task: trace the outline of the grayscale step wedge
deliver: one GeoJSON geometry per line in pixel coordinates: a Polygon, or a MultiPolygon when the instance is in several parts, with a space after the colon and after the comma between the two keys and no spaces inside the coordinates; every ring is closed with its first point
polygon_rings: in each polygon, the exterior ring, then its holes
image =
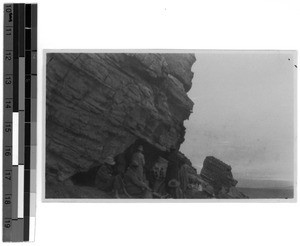
{"type": "Polygon", "coordinates": [[[35,213],[35,182],[36,166],[35,162],[36,146],[36,124],[37,58],[37,4],[4,4],[4,50],[3,97],[3,196],[3,242],[11,242],[34,241],[35,213]]]}

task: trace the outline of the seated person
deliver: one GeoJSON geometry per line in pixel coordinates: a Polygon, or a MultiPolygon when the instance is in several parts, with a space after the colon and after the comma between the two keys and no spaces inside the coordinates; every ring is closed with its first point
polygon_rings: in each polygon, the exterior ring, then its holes
{"type": "Polygon", "coordinates": [[[125,173],[124,178],[125,188],[128,193],[131,197],[138,198],[152,198],[152,195],[151,190],[148,186],[143,180],[143,177],[141,177],[139,167],[139,163],[135,161],[132,161],[129,167],[125,173]]]}
{"type": "Polygon", "coordinates": [[[120,175],[114,175],[114,168],[113,168],[115,164],[114,158],[110,156],[105,159],[105,160],[103,165],[101,165],[96,174],[95,183],[96,187],[104,191],[111,191],[111,190],[115,193],[115,197],[119,199],[119,191],[122,187],[122,181],[120,175]]]}
{"type": "Polygon", "coordinates": [[[168,182],[169,192],[172,198],[184,198],[183,193],[180,187],[180,183],[179,181],[175,179],[172,179],[168,182]]]}
{"type": "Polygon", "coordinates": [[[145,160],[143,152],[144,151],[143,146],[140,145],[137,149],[137,151],[133,154],[131,162],[136,162],[138,165],[137,170],[138,168],[139,174],[142,178],[143,181],[147,180],[145,178],[144,166],[145,168],[145,160]]]}
{"type": "Polygon", "coordinates": [[[166,172],[168,165],[168,161],[165,159],[159,156],[157,160],[152,167],[150,173],[150,179],[153,191],[157,193],[162,195],[166,195],[166,191],[165,182],[166,172]]]}

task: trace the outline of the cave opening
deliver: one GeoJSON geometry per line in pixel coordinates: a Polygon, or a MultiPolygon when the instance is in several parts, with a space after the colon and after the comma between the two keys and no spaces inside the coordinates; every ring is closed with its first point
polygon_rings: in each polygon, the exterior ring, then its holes
{"type": "MultiPolygon", "coordinates": [[[[159,157],[163,157],[163,158],[167,159],[168,155],[168,152],[164,151],[161,150],[150,144],[146,141],[142,139],[138,139],[122,153],[120,155],[124,154],[127,166],[128,167],[131,161],[133,155],[137,150],[139,146],[143,146],[144,151],[143,152],[145,160],[145,171],[146,179],[150,181],[151,184],[151,170],[154,164],[155,164],[159,157]]],[[[117,160],[118,156],[116,156],[117,160]]]]}
{"type": "MultiPolygon", "coordinates": [[[[169,151],[163,151],[154,146],[143,139],[137,139],[134,143],[129,146],[125,151],[115,156],[114,159],[116,163],[113,167],[115,174],[122,174],[126,171],[130,164],[133,155],[137,150],[139,146],[143,146],[143,152],[145,160],[145,168],[144,166],[146,178],[149,182],[149,185],[152,186],[152,182],[151,171],[153,166],[157,161],[159,157],[163,158],[168,159],[169,151]]],[[[97,163],[85,171],[78,172],[71,177],[70,179],[74,185],[95,187],[95,180],[98,170],[103,163],[97,163]]]]}

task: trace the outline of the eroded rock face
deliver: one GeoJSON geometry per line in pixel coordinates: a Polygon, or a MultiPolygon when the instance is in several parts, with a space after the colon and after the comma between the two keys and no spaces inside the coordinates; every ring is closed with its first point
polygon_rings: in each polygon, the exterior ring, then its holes
{"type": "Polygon", "coordinates": [[[186,94],[191,87],[191,82],[193,75],[191,69],[196,57],[192,54],[123,54],[113,53],[107,54],[101,53],[47,53],[46,77],[47,95],[46,122],[46,195],[52,184],[56,185],[62,183],[77,172],[88,170],[91,166],[103,161],[107,156],[116,156],[123,152],[137,140],[142,139],[158,150],[164,152],[169,150],[171,146],[179,147],[184,140],[185,130],[183,122],[188,119],[193,107],[193,103],[186,94]]]}

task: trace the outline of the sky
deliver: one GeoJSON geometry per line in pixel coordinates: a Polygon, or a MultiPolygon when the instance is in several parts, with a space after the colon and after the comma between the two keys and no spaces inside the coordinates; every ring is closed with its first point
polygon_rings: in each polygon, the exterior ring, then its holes
{"type": "Polygon", "coordinates": [[[181,151],[189,157],[196,168],[200,171],[206,156],[213,156],[232,166],[232,171],[235,179],[264,180],[281,180],[293,182],[294,172],[294,145],[295,141],[294,122],[294,109],[295,66],[296,56],[294,52],[262,51],[258,52],[232,51],[206,51],[196,54],[196,61],[192,68],[194,75],[191,90],[187,93],[194,103],[194,108],[189,120],[184,121],[186,129],[185,141],[181,147],[181,151]]]}

